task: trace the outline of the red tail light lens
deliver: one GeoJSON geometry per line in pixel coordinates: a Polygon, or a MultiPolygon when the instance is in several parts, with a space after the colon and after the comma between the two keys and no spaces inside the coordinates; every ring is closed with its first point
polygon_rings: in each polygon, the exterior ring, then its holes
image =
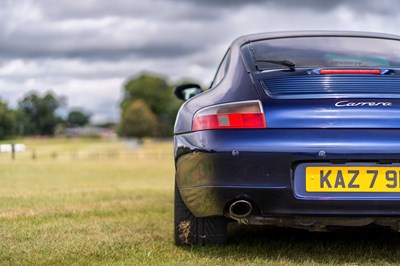
{"type": "Polygon", "coordinates": [[[371,74],[380,75],[381,73],[382,72],[378,69],[326,69],[324,70],[325,69],[321,70],[320,71],[321,76],[323,74],[371,74]]]}
{"type": "Polygon", "coordinates": [[[194,117],[192,127],[192,131],[195,131],[211,129],[233,129],[266,128],[266,124],[264,115],[260,101],[247,101],[243,102],[238,102],[207,107],[197,112],[194,117]]]}

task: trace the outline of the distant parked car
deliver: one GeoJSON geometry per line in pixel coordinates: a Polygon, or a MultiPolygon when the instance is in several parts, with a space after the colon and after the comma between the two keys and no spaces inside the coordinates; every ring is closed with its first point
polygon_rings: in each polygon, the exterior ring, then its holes
{"type": "Polygon", "coordinates": [[[243,224],[268,225],[301,228],[318,231],[373,224],[400,230],[400,36],[360,32],[281,32],[243,36],[234,41],[224,56],[210,88],[203,92],[196,83],[175,87],[175,95],[186,101],[180,109],[175,126],[175,153],[176,175],[175,198],[175,244],[180,245],[199,245],[225,243],[227,238],[227,222],[235,222],[243,224]]]}

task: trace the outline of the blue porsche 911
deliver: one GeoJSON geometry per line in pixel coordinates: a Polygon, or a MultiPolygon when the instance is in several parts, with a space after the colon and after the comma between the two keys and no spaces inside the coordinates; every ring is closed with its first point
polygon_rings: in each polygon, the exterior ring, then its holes
{"type": "Polygon", "coordinates": [[[182,105],[176,121],[174,135],[176,172],[175,183],[175,244],[180,245],[201,245],[225,243],[227,238],[227,223],[232,222],[251,225],[268,225],[321,231],[374,224],[400,231],[400,36],[361,32],[279,32],[243,36],[235,40],[226,53],[208,90],[202,90],[196,83],[175,87],[175,94],[186,102],[182,105]]]}

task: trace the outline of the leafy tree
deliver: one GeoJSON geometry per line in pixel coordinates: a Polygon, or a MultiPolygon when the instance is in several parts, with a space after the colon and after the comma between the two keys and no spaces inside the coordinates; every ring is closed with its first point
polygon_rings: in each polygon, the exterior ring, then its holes
{"type": "Polygon", "coordinates": [[[3,139],[15,135],[16,131],[17,124],[16,119],[16,115],[14,111],[10,110],[5,102],[0,101],[0,139],[3,139]]]}
{"type": "Polygon", "coordinates": [[[65,106],[66,100],[64,97],[59,97],[54,95],[50,92],[45,93],[42,97],[38,95],[34,92],[31,92],[24,97],[18,104],[19,112],[19,123],[23,125],[25,135],[53,135],[56,125],[63,121],[60,117],[56,115],[56,110],[61,107],[65,106]]]}
{"type": "Polygon", "coordinates": [[[88,114],[78,109],[73,109],[75,110],[70,111],[68,115],[66,120],[67,124],[74,126],[84,126],[88,124],[90,120],[90,114],[88,114]]]}
{"type": "Polygon", "coordinates": [[[148,106],[154,114],[158,117],[163,114],[167,111],[169,105],[170,95],[170,90],[168,85],[165,79],[161,77],[155,76],[148,74],[143,74],[127,82],[124,87],[124,96],[123,100],[121,104],[122,109],[124,109],[128,106],[135,100],[142,99],[148,106]]]}
{"type": "Polygon", "coordinates": [[[144,137],[153,135],[157,125],[158,119],[143,99],[139,99],[130,103],[122,112],[119,131],[120,135],[128,137],[136,137],[140,139],[144,137]]]}
{"type": "MultiPolygon", "coordinates": [[[[122,113],[124,112],[125,108],[135,100],[142,99],[156,116],[158,122],[155,130],[153,136],[172,136],[175,119],[180,106],[183,103],[175,97],[173,93],[174,84],[169,84],[164,78],[148,74],[143,74],[125,83],[124,91],[124,97],[121,105],[122,113]]],[[[191,83],[187,81],[183,81],[178,84],[191,83]]]]}

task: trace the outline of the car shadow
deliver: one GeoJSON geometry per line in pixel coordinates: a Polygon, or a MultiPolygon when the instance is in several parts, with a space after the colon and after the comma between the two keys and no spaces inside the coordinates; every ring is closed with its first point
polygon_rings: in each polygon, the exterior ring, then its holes
{"type": "Polygon", "coordinates": [[[244,263],[254,261],[265,260],[273,264],[283,263],[294,264],[304,263],[308,264],[312,263],[347,264],[359,264],[363,263],[372,264],[391,264],[400,262],[400,234],[392,231],[386,228],[381,228],[370,227],[363,230],[352,230],[329,232],[310,232],[303,230],[280,228],[275,228],[260,226],[243,226],[234,224],[229,226],[229,241],[227,245],[193,249],[192,251],[199,255],[222,259],[232,260],[244,263]]]}

